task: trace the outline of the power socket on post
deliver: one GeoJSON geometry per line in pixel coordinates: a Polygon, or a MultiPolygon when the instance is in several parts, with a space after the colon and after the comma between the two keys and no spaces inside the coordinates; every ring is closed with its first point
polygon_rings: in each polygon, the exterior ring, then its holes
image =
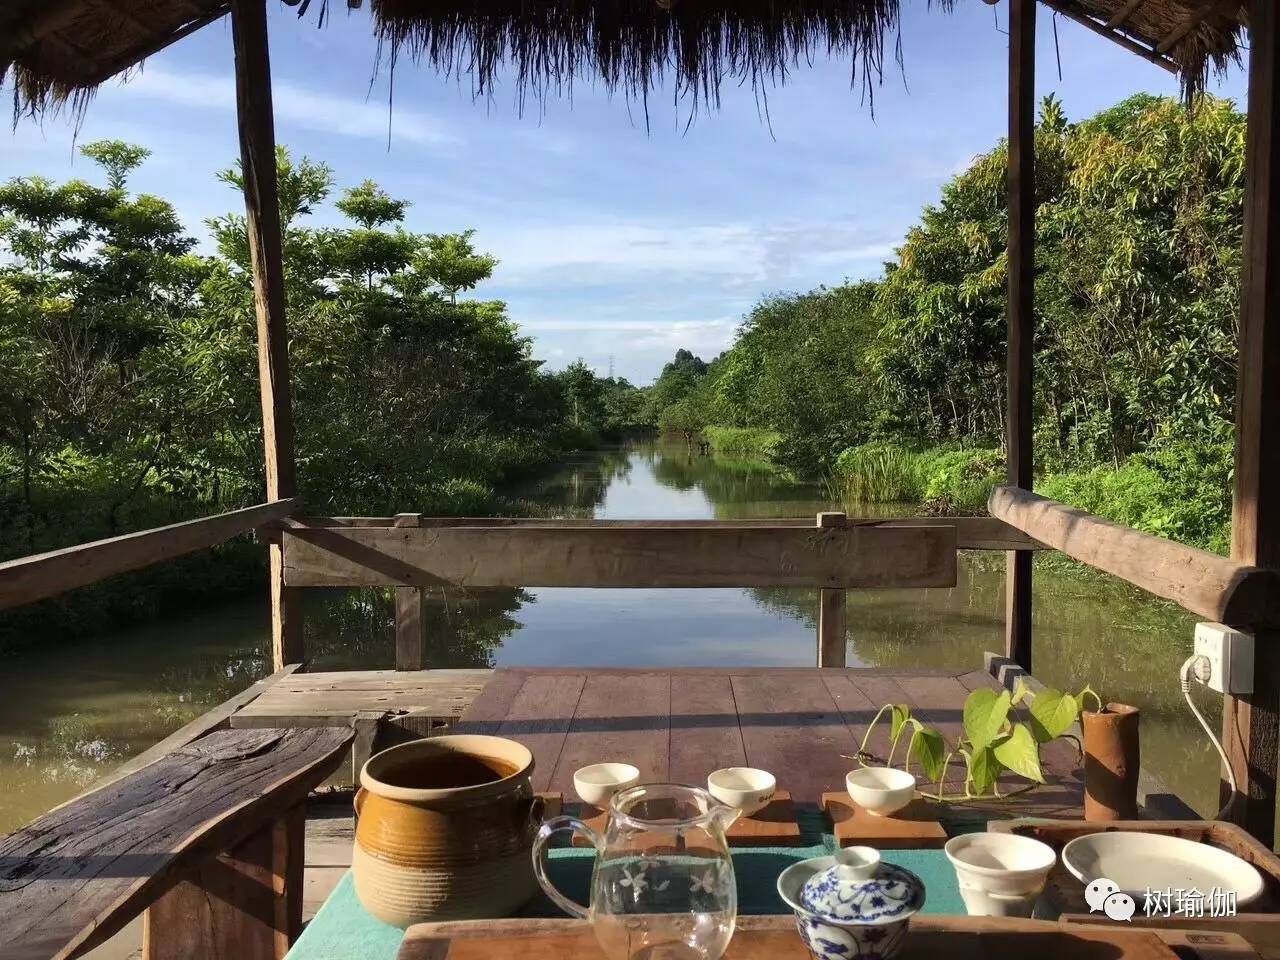
{"type": "Polygon", "coordinates": [[[1196,625],[1194,637],[1194,653],[1204,657],[1210,662],[1210,676],[1206,683],[1209,688],[1219,693],[1244,694],[1252,693],[1254,685],[1254,635],[1219,623],[1201,622],[1196,625]]]}

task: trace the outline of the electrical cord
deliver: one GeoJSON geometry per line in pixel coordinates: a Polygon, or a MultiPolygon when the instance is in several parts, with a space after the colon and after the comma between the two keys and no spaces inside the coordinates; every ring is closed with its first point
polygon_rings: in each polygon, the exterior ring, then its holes
{"type": "Polygon", "coordinates": [[[1222,764],[1225,769],[1230,789],[1230,798],[1214,818],[1220,820],[1225,819],[1235,804],[1238,794],[1238,790],[1233,771],[1221,743],[1191,697],[1191,687],[1193,672],[1196,679],[1203,683],[1209,680],[1211,668],[1208,658],[1198,654],[1192,654],[1183,664],[1180,670],[1181,687],[1185,700],[1219,754],[1222,764]]]}

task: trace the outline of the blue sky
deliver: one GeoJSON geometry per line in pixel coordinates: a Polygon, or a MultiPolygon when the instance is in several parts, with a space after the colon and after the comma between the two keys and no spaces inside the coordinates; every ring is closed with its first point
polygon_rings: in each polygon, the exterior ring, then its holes
{"type": "MultiPolygon", "coordinates": [[[[487,101],[473,102],[469,87],[403,61],[396,72],[390,150],[387,146],[387,75],[371,80],[376,49],[366,12],[337,13],[323,30],[282,6],[273,10],[271,29],[278,139],[296,152],[330,162],[342,186],[372,177],[394,195],[410,200],[409,229],[438,232],[477,228],[477,244],[501,260],[496,275],[477,294],[503,299],[547,366],[558,369],[580,355],[603,375],[613,355],[616,372],[643,384],[683,345],[709,358],[727,346],[743,314],[763,294],[878,275],[923,205],[936,199],[941,185],[1005,133],[1006,9],[969,0],[951,15],[928,11],[923,0],[907,0],[902,29],[906,80],[893,68],[876,91],[874,118],[850,84],[848,62],[823,62],[794,71],[785,86],[767,91],[772,133],[761,119],[753,92],[727,84],[719,113],[701,112],[686,133],[688,105],[673,103],[669,90],[650,96],[648,133],[639,110],[587,82],[576,83],[573,98],[519,111],[509,84],[487,101]]],[[[0,178],[36,173],[59,179],[93,173],[73,145],[109,136],[141,143],[155,151],[131,186],[172,200],[191,232],[204,238],[204,218],[239,208],[239,198],[212,177],[237,155],[229,22],[224,19],[152,58],[130,83],[103,86],[77,134],[65,117],[21,122],[0,151],[0,178]]],[[[1057,24],[1063,79],[1058,81],[1051,16],[1042,6],[1038,26],[1038,94],[1057,93],[1074,121],[1136,92],[1176,93],[1174,77],[1065,19],[1057,24]]],[[[1244,71],[1236,70],[1211,90],[1244,102],[1244,71]]],[[[339,223],[331,206],[318,212],[317,223],[339,223]]]]}

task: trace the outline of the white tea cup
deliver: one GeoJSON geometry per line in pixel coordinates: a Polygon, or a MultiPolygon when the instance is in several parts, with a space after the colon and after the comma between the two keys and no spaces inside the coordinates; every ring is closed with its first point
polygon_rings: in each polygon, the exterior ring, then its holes
{"type": "Polygon", "coordinates": [[[605,762],[590,765],[579,769],[573,774],[573,781],[576,793],[582,801],[601,809],[606,808],[615,794],[638,783],[641,774],[638,768],[630,764],[615,762],[605,762]]]}
{"type": "Polygon", "coordinates": [[[848,773],[846,777],[846,789],[852,800],[860,807],[875,816],[890,816],[907,806],[914,797],[917,782],[915,776],[906,771],[890,767],[861,767],[848,773]]]}
{"type": "Polygon", "coordinates": [[[766,807],[776,794],[776,777],[765,770],[747,767],[732,767],[716,770],[707,777],[707,791],[720,802],[739,810],[742,816],[750,816],[766,807]]]}

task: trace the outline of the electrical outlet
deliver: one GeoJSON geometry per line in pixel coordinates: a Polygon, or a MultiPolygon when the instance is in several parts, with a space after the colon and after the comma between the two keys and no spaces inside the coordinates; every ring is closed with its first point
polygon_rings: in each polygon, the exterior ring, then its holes
{"type": "Polygon", "coordinates": [[[1211,689],[1220,693],[1245,694],[1253,692],[1254,678],[1254,635],[1219,623],[1203,622],[1197,624],[1195,630],[1195,653],[1208,659],[1210,666],[1210,677],[1205,683],[1211,689]]]}

